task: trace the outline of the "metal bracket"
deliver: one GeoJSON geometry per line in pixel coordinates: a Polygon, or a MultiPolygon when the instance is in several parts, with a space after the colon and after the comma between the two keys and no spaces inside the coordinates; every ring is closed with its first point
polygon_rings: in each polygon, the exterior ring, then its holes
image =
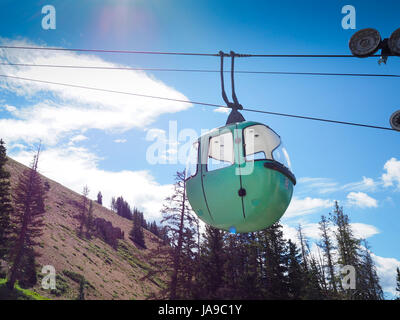
{"type": "Polygon", "coordinates": [[[385,38],[385,39],[381,41],[378,48],[381,49],[381,56],[379,60],[378,59],[378,63],[380,66],[383,62],[385,65],[387,61],[389,56],[393,55],[392,54],[391,50],[388,44],[389,39],[385,38]]]}
{"type": "Polygon", "coordinates": [[[220,71],[221,79],[221,83],[222,95],[223,99],[229,108],[233,109],[227,119],[226,125],[238,122],[243,122],[245,120],[242,114],[237,110],[242,110],[243,106],[239,102],[236,95],[235,91],[234,78],[234,58],[239,55],[231,51],[229,55],[220,50],[219,54],[221,58],[221,67],[220,71]],[[233,102],[230,102],[226,94],[224,84],[224,71],[223,67],[224,63],[224,56],[231,57],[231,80],[232,96],[233,102]]]}

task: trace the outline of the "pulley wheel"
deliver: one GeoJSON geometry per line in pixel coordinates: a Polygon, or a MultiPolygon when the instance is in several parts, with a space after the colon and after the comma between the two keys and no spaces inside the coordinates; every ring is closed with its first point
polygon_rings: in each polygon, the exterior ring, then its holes
{"type": "Polygon", "coordinates": [[[400,110],[397,110],[397,111],[393,113],[390,119],[390,123],[392,128],[398,131],[400,131],[400,110]]]}
{"type": "Polygon", "coordinates": [[[377,30],[370,28],[366,28],[368,29],[363,29],[355,33],[351,38],[349,42],[349,47],[353,55],[360,57],[366,57],[371,55],[375,53],[378,49],[381,42],[381,36],[377,30]]]}
{"type": "Polygon", "coordinates": [[[389,39],[389,40],[388,44],[390,49],[393,54],[398,55],[400,56],[400,28],[394,31],[389,39]]]}

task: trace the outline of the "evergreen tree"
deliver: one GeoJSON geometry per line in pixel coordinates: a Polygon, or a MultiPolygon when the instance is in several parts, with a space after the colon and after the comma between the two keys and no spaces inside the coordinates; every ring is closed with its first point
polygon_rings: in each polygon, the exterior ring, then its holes
{"type": "Polygon", "coordinates": [[[282,227],[279,223],[275,223],[267,229],[261,232],[260,231],[262,248],[264,252],[265,262],[265,278],[264,285],[265,295],[267,299],[288,299],[287,258],[286,248],[287,249],[286,243],[283,237],[282,227]]]}
{"type": "Polygon", "coordinates": [[[245,234],[241,234],[239,237],[239,244],[241,247],[241,256],[242,268],[243,272],[239,279],[240,296],[239,294],[240,299],[258,299],[262,297],[263,292],[263,287],[261,281],[260,272],[262,268],[262,265],[260,257],[261,252],[260,248],[260,244],[258,240],[258,233],[253,232],[245,234]]]}
{"type": "Polygon", "coordinates": [[[33,163],[30,169],[25,170],[23,174],[19,177],[18,183],[15,191],[14,208],[15,215],[14,215],[17,231],[14,238],[14,249],[11,254],[11,262],[12,264],[8,281],[6,286],[10,289],[14,288],[15,281],[22,278],[24,268],[34,268],[34,260],[28,256],[33,257],[32,252],[36,244],[35,239],[41,235],[43,226],[42,217],[45,212],[44,201],[44,191],[42,182],[37,170],[40,148],[34,158],[33,163]],[[28,266],[23,264],[28,262],[28,266]]]}
{"type": "Polygon", "coordinates": [[[122,217],[132,220],[132,211],[127,201],[126,202],[122,196],[121,196],[116,199],[113,196],[111,206],[112,210],[122,217]]]}
{"type": "Polygon", "coordinates": [[[132,241],[143,248],[146,248],[142,224],[143,217],[143,213],[138,210],[139,209],[134,208],[133,215],[133,226],[130,233],[130,238],[131,236],[132,241]]]}
{"type": "Polygon", "coordinates": [[[84,290],[85,292],[85,287],[86,281],[84,277],[82,276],[80,280],[79,287],[79,296],[78,294],[77,300],[85,300],[85,295],[84,290]]]}
{"type": "Polygon", "coordinates": [[[335,274],[333,255],[333,251],[335,248],[332,241],[330,234],[331,231],[329,226],[329,222],[323,214],[319,223],[319,228],[321,232],[321,240],[319,243],[319,245],[322,249],[326,266],[328,270],[328,282],[330,286],[330,290],[332,290],[332,295],[335,296],[337,295],[337,280],[335,274]]]}
{"type": "Polygon", "coordinates": [[[224,232],[211,226],[207,225],[205,231],[204,240],[201,246],[201,250],[197,266],[196,281],[195,291],[193,294],[195,298],[208,299],[219,299],[224,298],[221,294],[221,290],[223,286],[224,278],[224,265],[227,257],[224,251],[224,232]]]}
{"type": "Polygon", "coordinates": [[[161,223],[166,225],[161,229],[162,241],[160,241],[158,246],[151,251],[149,258],[158,261],[154,264],[155,270],[147,276],[150,276],[157,272],[167,272],[171,274],[167,289],[159,294],[166,296],[171,300],[188,298],[193,290],[192,285],[195,267],[194,263],[196,254],[195,251],[196,246],[195,235],[196,237],[195,223],[197,219],[191,210],[187,199],[185,181],[185,173],[184,172],[177,172],[175,177],[174,192],[171,196],[167,197],[164,203],[161,212],[163,216],[161,223]]]}
{"type": "Polygon", "coordinates": [[[303,264],[304,266],[304,270],[307,272],[309,268],[308,267],[308,263],[307,259],[308,256],[307,251],[308,245],[307,240],[304,236],[303,234],[301,225],[299,223],[297,230],[297,236],[300,243],[301,252],[303,264]]]}
{"type": "Polygon", "coordinates": [[[101,191],[99,191],[97,195],[97,203],[101,205],[102,205],[102,201],[103,197],[101,191]]]}
{"type": "Polygon", "coordinates": [[[372,259],[368,242],[366,240],[362,240],[363,248],[361,255],[362,261],[360,268],[360,272],[359,276],[361,281],[360,281],[362,286],[360,289],[363,300],[383,300],[384,298],[382,289],[379,283],[379,278],[377,274],[375,264],[372,259]]]}
{"type": "Polygon", "coordinates": [[[8,251],[9,245],[9,241],[8,237],[11,230],[10,220],[11,218],[11,214],[13,210],[11,202],[10,183],[10,175],[8,171],[6,171],[5,167],[6,161],[7,163],[6,149],[5,145],[2,139],[0,139],[0,259],[4,258],[8,251]]]}
{"type": "Polygon", "coordinates": [[[363,299],[363,290],[366,286],[362,284],[363,279],[361,271],[361,258],[359,254],[360,244],[360,240],[354,237],[350,224],[348,215],[343,212],[343,208],[339,206],[338,202],[335,201],[334,209],[332,213],[330,213],[330,218],[336,227],[334,232],[336,239],[338,250],[338,264],[342,266],[342,267],[348,265],[354,267],[356,272],[356,289],[344,289],[342,285],[341,286],[343,298],[352,300],[359,299],[363,299]]]}
{"type": "Polygon", "coordinates": [[[321,300],[326,298],[323,293],[322,287],[324,280],[322,273],[321,267],[316,259],[313,255],[309,255],[309,268],[306,274],[307,275],[306,282],[306,286],[305,299],[316,300],[321,300]]]}
{"type": "Polygon", "coordinates": [[[301,265],[301,255],[298,248],[296,246],[290,239],[288,242],[288,280],[289,298],[297,300],[303,298],[303,289],[305,285],[304,273],[303,269],[301,265]]]}
{"type": "Polygon", "coordinates": [[[298,232],[298,238],[300,243],[302,262],[302,267],[304,275],[304,279],[305,283],[303,290],[303,299],[312,300],[318,300],[323,298],[322,296],[321,283],[320,281],[323,277],[321,273],[321,269],[318,264],[315,258],[310,254],[310,250],[308,240],[304,235],[302,229],[301,225],[299,225],[297,230],[298,232]]]}
{"type": "Polygon", "coordinates": [[[262,296],[263,284],[261,281],[261,275],[262,264],[260,260],[260,254],[257,241],[258,237],[253,233],[249,234],[244,233],[240,234],[226,234],[224,238],[225,238],[224,250],[222,254],[224,261],[223,278],[223,285],[220,291],[220,296],[227,299],[258,299],[262,296]]]}
{"type": "Polygon", "coordinates": [[[157,227],[156,221],[152,221],[154,222],[150,223],[149,230],[151,232],[155,235],[157,236],[161,235],[159,233],[158,225],[157,227]]]}
{"type": "Polygon", "coordinates": [[[32,247],[27,247],[24,256],[21,258],[20,269],[18,280],[18,284],[23,288],[29,288],[33,286],[37,283],[37,279],[36,268],[35,257],[36,255],[32,247]]]}
{"type": "Polygon", "coordinates": [[[115,197],[112,197],[110,207],[112,211],[117,212],[116,205],[116,201],[115,197]]]}

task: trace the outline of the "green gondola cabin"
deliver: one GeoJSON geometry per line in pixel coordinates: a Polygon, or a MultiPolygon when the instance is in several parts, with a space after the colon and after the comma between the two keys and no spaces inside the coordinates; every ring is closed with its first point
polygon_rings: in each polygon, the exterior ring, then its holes
{"type": "Polygon", "coordinates": [[[266,125],[256,122],[245,121],[232,123],[204,134],[194,143],[189,158],[186,176],[186,187],[188,199],[194,211],[202,221],[214,227],[236,233],[242,233],[263,230],[279,220],[287,209],[291,200],[296,179],[290,170],[290,160],[278,134],[266,125]]]}

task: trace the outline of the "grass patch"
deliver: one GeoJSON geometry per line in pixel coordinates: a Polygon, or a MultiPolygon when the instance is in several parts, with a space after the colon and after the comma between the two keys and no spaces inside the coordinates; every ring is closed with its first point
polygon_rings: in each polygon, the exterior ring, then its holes
{"type": "Polygon", "coordinates": [[[9,290],[6,286],[6,279],[0,279],[0,300],[49,300],[51,299],[46,298],[31,290],[26,289],[22,289],[18,284],[16,284],[13,290],[9,290]]]}
{"type": "Polygon", "coordinates": [[[71,231],[70,228],[62,224],[60,224],[61,227],[68,231],[71,231]]]}
{"type": "Polygon", "coordinates": [[[84,276],[78,273],[72,271],[66,270],[62,270],[63,274],[68,277],[72,280],[79,284],[83,281],[89,287],[94,290],[95,290],[95,288],[90,282],[86,280],[84,276]]]}
{"type": "Polygon", "coordinates": [[[63,274],[68,277],[72,280],[78,283],[80,283],[83,279],[84,281],[84,276],[78,273],[72,271],[66,270],[62,270],[63,274]]]}
{"type": "Polygon", "coordinates": [[[123,242],[121,241],[120,240],[117,252],[124,260],[128,261],[129,264],[133,267],[138,267],[143,269],[147,271],[149,271],[152,269],[150,265],[143,261],[139,259],[134,255],[133,255],[132,251],[136,251],[133,247],[129,246],[123,242]]]}
{"type": "Polygon", "coordinates": [[[52,289],[50,292],[50,293],[55,295],[59,297],[59,296],[63,295],[68,292],[69,288],[69,286],[65,278],[59,275],[57,275],[56,278],[56,289],[52,289]]]}

